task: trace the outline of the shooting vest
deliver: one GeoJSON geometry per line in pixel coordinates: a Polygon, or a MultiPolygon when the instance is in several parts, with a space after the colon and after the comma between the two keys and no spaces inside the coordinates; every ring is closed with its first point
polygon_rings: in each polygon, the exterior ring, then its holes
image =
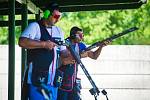
{"type": "MultiPolygon", "coordinates": [[[[61,86],[62,87],[58,88],[64,91],[69,91],[67,92],[71,91],[70,92],[72,91],[75,84],[75,83],[77,76],[77,64],[70,64],[66,65],[62,65],[59,69],[60,70],[64,73],[63,76],[63,78],[61,86]]],[[[79,48],[78,44],[74,44],[76,45],[73,45],[74,50],[79,53],[79,48]]]]}
{"type": "MultiPolygon", "coordinates": [[[[52,63],[54,56],[54,50],[52,50],[54,49],[50,50],[43,48],[40,48],[36,49],[28,49],[27,52],[27,62],[28,64],[32,63],[32,71],[31,80],[32,84],[33,84],[37,85],[41,83],[41,82],[47,84],[48,80],[49,68],[51,63],[52,63]]],[[[40,20],[39,22],[38,20],[39,28],[40,26],[41,36],[40,40],[43,41],[51,40],[52,38],[49,34],[45,27],[45,26],[42,25],[40,20]]]]}

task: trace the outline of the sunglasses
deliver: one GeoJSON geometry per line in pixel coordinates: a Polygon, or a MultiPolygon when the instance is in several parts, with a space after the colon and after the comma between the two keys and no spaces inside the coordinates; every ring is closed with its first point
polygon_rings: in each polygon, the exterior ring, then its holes
{"type": "Polygon", "coordinates": [[[61,17],[61,13],[57,10],[56,9],[53,13],[53,18],[57,19],[57,20],[61,17]]]}
{"type": "Polygon", "coordinates": [[[84,36],[83,33],[78,35],[81,37],[79,38],[83,39],[84,36]]]}
{"type": "Polygon", "coordinates": [[[62,16],[60,15],[53,15],[53,18],[58,19],[62,16]]]}
{"type": "Polygon", "coordinates": [[[77,37],[80,37],[80,39],[83,39],[84,35],[83,33],[76,34],[77,37]]]}

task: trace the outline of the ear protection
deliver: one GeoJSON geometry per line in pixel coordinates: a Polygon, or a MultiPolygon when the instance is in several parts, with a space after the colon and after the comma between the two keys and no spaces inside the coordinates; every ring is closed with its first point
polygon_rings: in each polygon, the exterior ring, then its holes
{"type": "MultiPolygon", "coordinates": [[[[45,7],[47,8],[43,13],[43,17],[44,19],[48,19],[50,15],[51,17],[53,14],[54,9],[55,10],[59,10],[59,5],[56,3],[52,2],[45,7]]],[[[54,16],[59,18],[61,16],[56,16],[58,15],[54,16]]]]}
{"type": "Polygon", "coordinates": [[[43,18],[45,19],[49,19],[47,18],[53,14],[49,11],[51,10],[45,10],[43,14],[43,18]]]}
{"type": "MultiPolygon", "coordinates": [[[[57,9],[58,11],[59,9],[59,5],[56,3],[52,2],[46,6],[46,9],[43,13],[43,17],[44,19],[48,19],[50,15],[51,16],[53,13],[53,11],[57,9]]],[[[58,16],[57,15],[57,17],[58,17],[58,16]]]]}

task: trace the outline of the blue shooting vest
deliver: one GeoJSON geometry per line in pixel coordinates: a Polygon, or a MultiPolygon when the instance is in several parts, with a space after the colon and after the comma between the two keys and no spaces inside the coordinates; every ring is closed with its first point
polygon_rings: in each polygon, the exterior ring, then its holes
{"type": "MultiPolygon", "coordinates": [[[[33,66],[32,69],[31,81],[33,85],[37,85],[41,83],[41,82],[47,84],[48,82],[48,77],[50,64],[52,63],[54,56],[54,51],[53,49],[51,50],[43,48],[39,48],[37,49],[28,49],[27,52],[27,62],[28,64],[32,63],[33,66]]],[[[41,21],[38,21],[39,27],[40,25],[41,36],[40,40],[43,41],[51,40],[52,38],[49,34],[47,30],[46,31],[46,27],[41,24],[41,21]]]]}

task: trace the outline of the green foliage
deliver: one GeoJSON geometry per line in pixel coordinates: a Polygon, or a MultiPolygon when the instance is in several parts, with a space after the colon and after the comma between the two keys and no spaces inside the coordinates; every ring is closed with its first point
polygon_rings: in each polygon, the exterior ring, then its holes
{"type": "Polygon", "coordinates": [[[69,28],[70,30],[72,26],[78,26],[82,28],[83,28],[85,36],[84,42],[88,43],[86,44],[91,44],[94,42],[105,39],[106,38],[123,31],[127,29],[135,26],[139,27],[139,30],[134,32],[130,33],[123,37],[115,40],[113,43],[114,44],[129,44],[134,45],[139,44],[143,45],[144,44],[150,44],[150,39],[149,41],[150,35],[150,31],[149,33],[150,27],[150,4],[147,4],[138,9],[128,10],[120,10],[102,11],[98,11],[84,12],[80,12],[64,13],[64,15],[62,19],[58,24],[61,28],[62,27],[66,34],[65,33],[66,38],[69,34],[69,28]]]}
{"type": "Polygon", "coordinates": [[[2,27],[4,28],[0,28],[0,44],[8,44],[8,31],[7,33],[8,29],[7,27],[2,27]]]}
{"type": "MultiPolygon", "coordinates": [[[[77,26],[83,29],[84,33],[84,42],[88,44],[91,44],[97,41],[99,41],[118,33],[122,31],[135,26],[139,27],[139,30],[128,34],[120,38],[116,39],[113,43],[114,44],[118,44],[135,45],[139,44],[141,45],[145,44],[149,45],[150,43],[150,3],[148,3],[137,9],[124,10],[120,10],[92,11],[71,12],[67,12],[63,13],[61,20],[56,24],[61,27],[65,34],[65,37],[68,37],[71,27],[76,26],[77,26]]],[[[8,28],[0,28],[0,44],[7,44],[8,42],[8,31],[7,33],[8,28]]],[[[20,33],[20,27],[16,27],[16,43],[17,43],[20,33]]]]}
{"type": "MultiPolygon", "coordinates": [[[[0,44],[8,44],[9,41],[8,40],[9,33],[8,32],[8,27],[3,27],[1,28],[0,29],[0,44]]],[[[20,35],[21,32],[19,31],[21,30],[20,27],[16,27],[15,29],[15,33],[17,34],[15,34],[17,38],[15,40],[16,45],[18,43],[18,39],[20,35]]]]}

